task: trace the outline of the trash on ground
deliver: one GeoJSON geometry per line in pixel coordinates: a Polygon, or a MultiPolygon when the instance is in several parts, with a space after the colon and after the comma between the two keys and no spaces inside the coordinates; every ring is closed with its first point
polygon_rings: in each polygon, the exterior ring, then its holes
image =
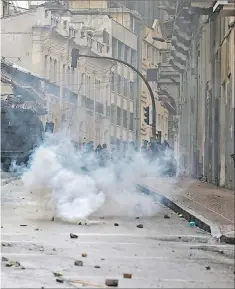
{"type": "Polygon", "coordinates": [[[143,224],[139,224],[138,226],[137,224],[137,228],[143,228],[143,224]]]}
{"type": "Polygon", "coordinates": [[[170,216],[168,214],[164,214],[164,218],[166,219],[170,219],[170,216]]]}
{"type": "Polygon", "coordinates": [[[87,254],[86,253],[82,253],[82,257],[87,257],[87,254]]]}
{"type": "Polygon", "coordinates": [[[78,238],[78,235],[71,233],[70,234],[70,238],[74,239],[72,238],[78,238]]]}
{"type": "Polygon", "coordinates": [[[77,266],[81,266],[82,268],[83,264],[83,261],[79,260],[78,260],[74,262],[74,265],[77,266]]]}
{"type": "Polygon", "coordinates": [[[181,214],[179,214],[179,217],[182,218],[184,216],[181,214]]]}
{"type": "Polygon", "coordinates": [[[63,273],[61,272],[53,272],[53,273],[55,277],[59,277],[63,276],[63,273]]]}
{"type": "Polygon", "coordinates": [[[106,286],[113,287],[118,287],[118,283],[119,283],[117,279],[106,279],[105,284],[106,286]]]}
{"type": "Polygon", "coordinates": [[[17,264],[16,263],[15,261],[9,261],[8,264],[7,262],[5,266],[7,267],[11,267],[17,264]]]}
{"type": "Polygon", "coordinates": [[[123,278],[130,279],[132,278],[132,274],[128,273],[124,273],[123,276],[123,278]]]}

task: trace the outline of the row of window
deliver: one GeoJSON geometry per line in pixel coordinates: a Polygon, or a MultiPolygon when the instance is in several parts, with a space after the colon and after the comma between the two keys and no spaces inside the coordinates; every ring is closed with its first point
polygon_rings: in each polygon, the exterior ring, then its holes
{"type": "Polygon", "coordinates": [[[135,91],[134,82],[122,77],[118,74],[117,74],[115,78],[115,73],[112,72],[111,77],[111,90],[114,91],[115,91],[115,87],[117,92],[118,93],[127,97],[128,96],[130,96],[130,99],[133,100],[134,98],[135,91]]]}
{"type": "MultiPolygon", "coordinates": [[[[117,107],[117,125],[121,126],[120,125],[122,124],[124,128],[128,129],[133,130],[134,122],[134,116],[132,112],[130,112],[129,120],[129,127],[127,127],[127,125],[128,111],[123,109],[123,110],[119,107],[117,107]],[[123,122],[121,124],[121,118],[123,122]],[[122,111],[122,116],[121,114],[122,111]]],[[[114,123],[116,123],[115,122],[116,105],[112,103],[111,107],[111,122],[114,123]]]]}
{"type": "Polygon", "coordinates": [[[134,66],[135,68],[137,65],[137,52],[117,39],[114,37],[112,37],[112,57],[122,60],[134,66]]]}

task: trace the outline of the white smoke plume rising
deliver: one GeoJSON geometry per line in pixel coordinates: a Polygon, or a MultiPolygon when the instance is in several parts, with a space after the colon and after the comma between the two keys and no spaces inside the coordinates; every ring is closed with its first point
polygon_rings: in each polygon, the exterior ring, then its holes
{"type": "Polygon", "coordinates": [[[115,163],[110,162],[106,167],[99,167],[94,154],[90,154],[86,162],[87,167],[93,169],[87,173],[82,170],[84,163],[84,157],[78,152],[76,152],[72,143],[68,138],[61,134],[48,135],[44,142],[34,153],[29,169],[25,171],[22,177],[25,187],[35,195],[42,198],[44,203],[54,216],[62,220],[70,222],[76,222],[88,219],[91,215],[110,216],[149,216],[153,215],[157,212],[158,207],[151,198],[143,194],[136,190],[136,185],[141,178],[147,174],[158,174],[159,164],[153,163],[151,166],[140,153],[131,151],[132,162],[128,163],[122,160],[115,163]]]}

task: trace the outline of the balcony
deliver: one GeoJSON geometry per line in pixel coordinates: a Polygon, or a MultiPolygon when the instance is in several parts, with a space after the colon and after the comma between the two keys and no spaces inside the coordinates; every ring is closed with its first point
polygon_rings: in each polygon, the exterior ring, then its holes
{"type": "Polygon", "coordinates": [[[191,7],[196,8],[207,9],[212,7],[215,1],[216,0],[210,0],[204,1],[206,0],[191,0],[191,7]]]}

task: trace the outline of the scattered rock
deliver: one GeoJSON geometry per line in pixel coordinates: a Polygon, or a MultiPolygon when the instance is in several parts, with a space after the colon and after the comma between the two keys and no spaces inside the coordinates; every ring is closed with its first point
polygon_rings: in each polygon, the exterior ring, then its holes
{"type": "Polygon", "coordinates": [[[102,258],[101,258],[102,261],[106,259],[102,258]]]}
{"type": "Polygon", "coordinates": [[[191,258],[192,254],[192,253],[190,253],[189,255],[191,258]]]}
{"type": "Polygon", "coordinates": [[[70,234],[70,238],[74,239],[72,238],[78,238],[78,235],[71,233],[70,234]]]}
{"type": "Polygon", "coordinates": [[[59,272],[53,272],[53,273],[55,277],[59,277],[63,276],[63,273],[59,272]]]}
{"type": "Polygon", "coordinates": [[[176,251],[172,250],[173,253],[176,251]]]}
{"type": "Polygon", "coordinates": [[[118,280],[114,279],[106,279],[105,284],[106,286],[113,287],[118,287],[118,282],[119,284],[118,280]]]}
{"type": "Polygon", "coordinates": [[[130,279],[132,278],[132,274],[128,273],[124,273],[123,276],[123,278],[130,279]]]}
{"type": "Polygon", "coordinates": [[[75,261],[74,264],[75,266],[79,266],[82,267],[83,265],[83,261],[77,260],[79,261],[75,261]]]}
{"type": "Polygon", "coordinates": [[[53,248],[53,251],[56,251],[56,248],[53,248]]]}
{"type": "Polygon", "coordinates": [[[94,266],[94,268],[99,269],[100,269],[100,266],[94,266]]]}
{"type": "Polygon", "coordinates": [[[15,265],[16,267],[20,267],[21,266],[20,262],[16,261],[15,265]]]}
{"type": "Polygon", "coordinates": [[[2,257],[2,262],[8,262],[8,258],[4,257],[2,257]]]}
{"type": "Polygon", "coordinates": [[[139,224],[138,226],[137,224],[137,228],[143,228],[143,224],[139,224]]]}
{"type": "Polygon", "coordinates": [[[119,226],[119,224],[118,223],[114,223],[114,226],[119,226]]]}
{"type": "Polygon", "coordinates": [[[51,221],[54,221],[55,220],[54,215],[51,219],[51,221]]]}
{"type": "Polygon", "coordinates": [[[39,231],[38,227],[37,229],[36,227],[35,231],[39,231]]]}
{"type": "Polygon", "coordinates": [[[78,225],[82,225],[81,221],[80,223],[79,221],[78,225]]]}
{"type": "Polygon", "coordinates": [[[3,228],[3,226],[0,227],[3,228]]]}
{"type": "Polygon", "coordinates": [[[212,268],[210,266],[206,266],[206,270],[210,270],[212,268]]]}
{"type": "Polygon", "coordinates": [[[164,214],[164,219],[170,219],[170,216],[168,214],[164,214]]]}
{"type": "Polygon", "coordinates": [[[26,227],[28,225],[24,224],[19,225],[22,227],[26,227]]]}
{"type": "Polygon", "coordinates": [[[82,257],[87,257],[87,254],[86,253],[82,253],[82,257]]]}
{"type": "Polygon", "coordinates": [[[84,224],[87,225],[87,223],[84,224]]]}
{"type": "Polygon", "coordinates": [[[44,252],[44,248],[42,247],[40,247],[39,250],[40,252],[44,252]]]}
{"type": "Polygon", "coordinates": [[[138,217],[134,218],[137,219],[141,219],[138,217]]]}
{"type": "Polygon", "coordinates": [[[64,280],[60,278],[58,278],[57,277],[56,282],[60,283],[64,283],[64,280]]]}
{"type": "Polygon", "coordinates": [[[21,269],[24,270],[25,270],[25,267],[22,266],[21,269]]]}

